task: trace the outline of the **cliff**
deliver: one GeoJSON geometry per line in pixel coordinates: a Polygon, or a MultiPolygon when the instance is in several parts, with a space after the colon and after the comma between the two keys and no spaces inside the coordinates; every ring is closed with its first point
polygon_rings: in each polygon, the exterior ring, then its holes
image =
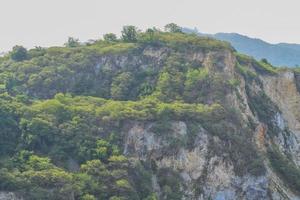
{"type": "Polygon", "coordinates": [[[70,48],[55,48],[32,50],[28,59],[16,62],[7,56],[0,60],[1,79],[1,109],[0,136],[5,142],[1,142],[0,183],[0,199],[8,199],[15,194],[25,199],[209,199],[220,200],[243,199],[251,200],[264,199],[276,200],[281,199],[300,199],[300,114],[299,73],[293,69],[278,69],[265,62],[259,62],[247,56],[239,54],[227,44],[216,40],[179,33],[143,33],[136,43],[112,42],[114,43],[101,42],[70,48]]]}

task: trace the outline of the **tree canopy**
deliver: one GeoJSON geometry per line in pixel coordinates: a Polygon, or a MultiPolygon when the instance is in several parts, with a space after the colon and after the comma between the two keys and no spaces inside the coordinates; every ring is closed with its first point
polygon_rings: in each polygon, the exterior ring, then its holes
{"type": "Polygon", "coordinates": [[[138,32],[136,27],[131,25],[127,26],[124,26],[122,30],[122,37],[123,41],[128,42],[136,42],[137,40],[138,32]]]}

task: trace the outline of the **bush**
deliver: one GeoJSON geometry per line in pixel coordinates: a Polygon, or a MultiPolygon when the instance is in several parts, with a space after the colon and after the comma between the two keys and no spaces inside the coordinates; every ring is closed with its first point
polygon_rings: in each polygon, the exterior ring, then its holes
{"type": "Polygon", "coordinates": [[[68,47],[73,48],[71,47],[76,47],[80,46],[80,44],[79,39],[73,38],[74,37],[69,37],[67,43],[65,43],[65,46],[68,47]]]}
{"type": "Polygon", "coordinates": [[[112,33],[107,33],[109,34],[105,34],[103,37],[104,40],[108,42],[117,42],[117,36],[116,35],[112,33]]]}
{"type": "Polygon", "coordinates": [[[170,23],[164,26],[165,30],[165,31],[173,33],[183,33],[182,30],[183,29],[176,24],[174,23],[170,23]]]}
{"type": "Polygon", "coordinates": [[[134,26],[124,26],[122,32],[122,40],[125,42],[136,42],[137,40],[138,33],[137,32],[137,28],[134,26]]]}
{"type": "Polygon", "coordinates": [[[21,46],[14,46],[12,51],[11,54],[11,58],[16,61],[22,61],[27,59],[28,57],[27,49],[21,46]]]}

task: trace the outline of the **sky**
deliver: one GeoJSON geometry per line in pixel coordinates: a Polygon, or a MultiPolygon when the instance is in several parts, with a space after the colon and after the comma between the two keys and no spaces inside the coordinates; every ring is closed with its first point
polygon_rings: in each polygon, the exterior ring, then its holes
{"type": "Polygon", "coordinates": [[[119,34],[123,25],[134,25],[143,30],[148,27],[157,27],[161,28],[168,23],[173,22],[183,27],[197,28],[201,32],[207,33],[226,32],[236,32],[256,38],[260,38],[268,42],[275,43],[283,42],[294,43],[300,43],[300,11],[300,0],[0,0],[0,52],[8,51],[15,45],[22,45],[28,48],[39,46],[47,47],[48,46],[63,45],[69,36],[77,38],[84,42],[90,39],[97,39],[101,38],[103,34],[110,32],[119,34]]]}

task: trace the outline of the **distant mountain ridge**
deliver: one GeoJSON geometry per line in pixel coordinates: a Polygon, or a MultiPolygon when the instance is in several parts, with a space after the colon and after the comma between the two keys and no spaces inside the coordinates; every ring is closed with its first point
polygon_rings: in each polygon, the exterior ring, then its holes
{"type": "Polygon", "coordinates": [[[211,37],[231,43],[234,48],[238,51],[245,54],[252,56],[256,59],[260,59],[265,58],[272,64],[276,66],[280,66],[295,67],[300,65],[300,44],[293,44],[285,43],[271,44],[260,39],[253,38],[236,33],[227,33],[207,34],[201,33],[196,30],[185,28],[184,29],[185,32],[193,32],[200,35],[211,37]]]}

